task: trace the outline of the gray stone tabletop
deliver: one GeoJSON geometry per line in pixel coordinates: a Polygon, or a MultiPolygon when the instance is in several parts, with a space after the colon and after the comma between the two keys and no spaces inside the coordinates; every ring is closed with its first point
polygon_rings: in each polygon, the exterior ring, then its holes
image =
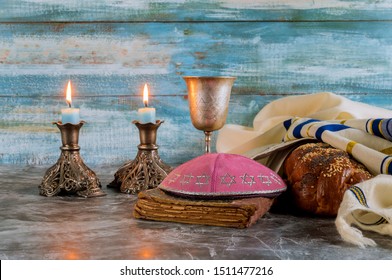
{"type": "Polygon", "coordinates": [[[304,217],[287,214],[268,213],[250,228],[241,229],[159,222],[135,219],[132,215],[133,206],[137,198],[133,195],[123,194],[105,186],[111,181],[118,166],[92,168],[97,174],[107,195],[102,197],[84,199],[77,197],[45,197],[39,195],[38,188],[47,167],[28,167],[0,166],[0,260],[61,260],[65,259],[116,260],[140,260],[144,259],[167,260],[190,260],[194,259],[205,260],[253,260],[260,259],[277,260],[281,259],[308,260],[364,259],[368,260],[379,259],[392,259],[392,237],[385,236],[365,231],[366,236],[374,239],[379,246],[362,249],[342,241],[335,227],[333,219],[304,217]]]}

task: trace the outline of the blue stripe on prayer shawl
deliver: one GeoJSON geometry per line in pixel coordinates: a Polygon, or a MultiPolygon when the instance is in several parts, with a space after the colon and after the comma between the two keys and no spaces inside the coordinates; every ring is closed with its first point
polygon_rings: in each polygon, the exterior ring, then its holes
{"type": "Polygon", "coordinates": [[[382,160],[382,161],[380,165],[380,174],[383,174],[383,167],[386,160],[387,159],[390,157],[388,156],[386,157],[382,160]]]}
{"type": "Polygon", "coordinates": [[[303,127],[304,126],[309,123],[316,122],[320,121],[315,119],[314,119],[310,119],[297,125],[293,130],[293,136],[296,138],[302,138],[303,136],[301,135],[301,131],[303,127]]]}
{"type": "Polygon", "coordinates": [[[379,125],[382,120],[383,119],[374,119],[372,123],[372,130],[374,135],[378,136],[383,138],[383,136],[380,130],[380,129],[379,125]]]}
{"type": "MultiPolygon", "coordinates": [[[[357,221],[363,225],[369,226],[373,226],[382,224],[387,223],[387,220],[385,218],[381,217],[376,221],[375,222],[367,223],[363,222],[358,218],[354,216],[354,217],[357,221]]],[[[352,215],[354,215],[353,213],[352,215]]]]}
{"type": "Polygon", "coordinates": [[[388,119],[386,123],[384,120],[383,127],[383,131],[386,133],[384,133],[387,138],[387,140],[391,141],[392,140],[392,136],[391,131],[392,133],[392,126],[391,121],[392,119],[388,119]],[[388,138],[387,136],[388,134],[388,138]]]}
{"type": "Polygon", "coordinates": [[[353,194],[360,204],[368,208],[369,208],[368,203],[367,205],[366,197],[363,192],[358,186],[354,185],[349,188],[349,189],[353,194]]]}
{"type": "Polygon", "coordinates": [[[366,127],[366,132],[369,133],[368,126],[368,124],[371,119],[368,119],[366,122],[365,129],[366,127]]]}
{"type": "MultiPolygon", "coordinates": [[[[347,190],[351,191],[351,192],[361,205],[362,205],[367,208],[369,208],[368,204],[367,203],[366,197],[362,190],[362,189],[355,185],[353,185],[347,190]]],[[[362,221],[352,213],[352,215],[357,221],[363,225],[371,226],[378,225],[385,223],[387,223],[387,220],[383,217],[373,217],[375,218],[379,218],[373,222],[366,222],[366,223],[362,221]]]]}
{"type": "Polygon", "coordinates": [[[375,225],[380,225],[381,224],[388,223],[388,222],[385,218],[381,217],[378,222],[375,223],[375,225]]]}
{"type": "Polygon", "coordinates": [[[388,172],[388,174],[391,174],[392,176],[392,163],[391,165],[392,161],[390,161],[387,168],[388,172]]]}
{"type": "Polygon", "coordinates": [[[330,131],[334,132],[339,131],[350,128],[351,127],[345,126],[347,125],[337,124],[327,124],[329,125],[320,126],[322,127],[318,128],[315,134],[315,136],[318,140],[322,141],[322,135],[324,131],[330,131]]]}
{"type": "Polygon", "coordinates": [[[392,176],[392,157],[390,156],[386,156],[382,161],[380,167],[380,172],[381,174],[385,173],[383,171],[385,162],[389,159],[390,161],[388,163],[388,167],[387,165],[385,169],[387,172],[387,174],[391,174],[392,176]]]}
{"type": "Polygon", "coordinates": [[[292,119],[289,119],[285,121],[284,120],[283,124],[286,130],[288,130],[292,123],[292,119]]]}

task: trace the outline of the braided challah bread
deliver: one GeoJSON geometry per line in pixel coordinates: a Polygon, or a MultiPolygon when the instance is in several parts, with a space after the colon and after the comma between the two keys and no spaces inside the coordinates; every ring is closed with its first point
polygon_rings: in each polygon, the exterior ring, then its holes
{"type": "Polygon", "coordinates": [[[296,208],[309,213],[324,216],[336,216],[345,191],[351,186],[355,184],[371,178],[372,176],[363,165],[354,160],[347,152],[334,148],[327,144],[323,143],[310,143],[300,146],[291,152],[284,162],[284,174],[287,178],[288,191],[287,195],[296,208]]]}

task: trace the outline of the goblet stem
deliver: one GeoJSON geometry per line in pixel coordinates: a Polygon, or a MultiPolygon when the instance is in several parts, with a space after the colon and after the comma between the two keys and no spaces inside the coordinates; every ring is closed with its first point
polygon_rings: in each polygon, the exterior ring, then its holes
{"type": "Polygon", "coordinates": [[[204,131],[205,135],[205,152],[206,154],[211,152],[211,138],[212,132],[210,131],[204,131]]]}

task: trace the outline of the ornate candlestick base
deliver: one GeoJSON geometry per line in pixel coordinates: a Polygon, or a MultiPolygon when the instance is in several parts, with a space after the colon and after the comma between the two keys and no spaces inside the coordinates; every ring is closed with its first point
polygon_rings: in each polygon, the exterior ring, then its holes
{"type": "Polygon", "coordinates": [[[85,122],[83,120],[78,124],[72,124],[68,123],[64,124],[60,122],[52,122],[60,129],[62,142],[61,153],[60,157],[55,165],[54,165],[47,170],[42,182],[39,186],[40,194],[47,197],[63,194],[75,194],[82,197],[94,197],[107,195],[101,190],[101,185],[95,173],[85,165],[79,153],[80,148],[78,144],[79,134],[79,130],[85,122]]]}
{"type": "Polygon", "coordinates": [[[121,192],[131,194],[136,194],[140,191],[157,187],[170,172],[172,168],[161,160],[158,153],[158,147],[156,144],[156,138],[157,130],[163,121],[157,120],[155,124],[151,123],[142,124],[137,121],[133,121],[133,122],[139,130],[140,141],[140,145],[138,145],[138,152],[136,158],[132,161],[126,162],[114,175],[115,179],[107,187],[119,188],[121,192]]]}

